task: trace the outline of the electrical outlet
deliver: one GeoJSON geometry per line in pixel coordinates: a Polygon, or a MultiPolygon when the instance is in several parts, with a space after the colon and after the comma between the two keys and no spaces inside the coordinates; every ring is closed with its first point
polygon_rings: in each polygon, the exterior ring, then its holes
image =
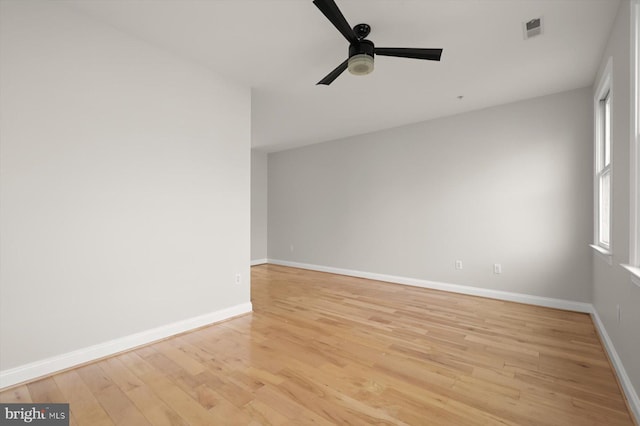
{"type": "Polygon", "coordinates": [[[502,269],[501,264],[494,264],[494,274],[500,274],[502,273],[502,269]]]}
{"type": "Polygon", "coordinates": [[[240,273],[236,273],[235,278],[235,283],[237,284],[241,284],[241,275],[240,273]]]}
{"type": "Polygon", "coordinates": [[[290,252],[293,252],[294,250],[294,245],[292,244],[290,244],[290,252]]]}
{"type": "Polygon", "coordinates": [[[617,306],[617,322],[620,323],[621,321],[621,308],[619,304],[617,306]]]}
{"type": "Polygon", "coordinates": [[[461,270],[463,269],[463,265],[461,260],[456,260],[455,263],[455,269],[457,270],[461,270]]]}

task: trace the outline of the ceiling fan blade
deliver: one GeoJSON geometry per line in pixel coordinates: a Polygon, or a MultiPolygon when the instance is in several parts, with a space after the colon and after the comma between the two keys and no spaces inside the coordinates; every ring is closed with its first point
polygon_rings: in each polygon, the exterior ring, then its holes
{"type": "Polygon", "coordinates": [[[438,61],[440,61],[441,56],[443,49],[432,49],[410,48],[380,48],[376,47],[374,50],[375,55],[400,57],[420,59],[438,61]]]}
{"type": "Polygon", "coordinates": [[[313,2],[318,8],[329,20],[342,34],[351,44],[357,43],[358,39],[354,31],[336,4],[334,0],[314,0],[313,2]]]}
{"type": "Polygon", "coordinates": [[[332,71],[320,81],[316,84],[319,85],[329,85],[341,74],[347,69],[348,65],[348,59],[347,59],[332,71]]]}

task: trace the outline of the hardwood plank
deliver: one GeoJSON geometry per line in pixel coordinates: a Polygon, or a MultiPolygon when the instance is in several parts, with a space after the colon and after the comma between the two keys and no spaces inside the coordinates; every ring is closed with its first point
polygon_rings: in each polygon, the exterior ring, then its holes
{"type": "Polygon", "coordinates": [[[186,426],[189,424],[182,417],[166,404],[153,392],[145,385],[126,391],[127,396],[151,424],[159,426],[186,426]]]}
{"type": "Polygon", "coordinates": [[[0,393],[0,403],[29,403],[33,402],[30,392],[27,385],[21,385],[10,390],[6,392],[0,393]]]}
{"type": "MultiPolygon", "coordinates": [[[[254,400],[245,406],[244,407],[244,411],[248,417],[259,424],[279,426],[286,425],[291,420],[278,412],[278,411],[266,404],[258,400],[254,400]]],[[[298,421],[297,424],[311,424],[308,422],[301,422],[300,419],[294,419],[298,421]]]]}
{"type": "Polygon", "coordinates": [[[126,368],[119,357],[112,357],[101,361],[97,364],[103,371],[119,388],[125,392],[145,384],[126,368]]]}
{"type": "MultiPolygon", "coordinates": [[[[164,403],[170,407],[184,419],[187,423],[199,425],[211,424],[215,424],[215,418],[211,416],[208,411],[179,386],[171,380],[171,374],[161,370],[155,369],[150,365],[144,367],[144,380],[147,385],[164,403]]],[[[156,356],[160,354],[151,354],[148,358],[149,359],[163,362],[159,365],[167,366],[162,357],[156,356]]],[[[146,364],[146,360],[141,358],[137,361],[142,365],[146,364]]],[[[137,357],[135,353],[130,356],[137,357]]]]}
{"type": "Polygon", "coordinates": [[[114,423],[97,400],[95,396],[82,380],[77,370],[70,370],[54,376],[55,381],[66,400],[70,405],[70,410],[75,420],[78,424],[105,425],[114,425],[114,423]]]}
{"type": "Polygon", "coordinates": [[[67,400],[58,387],[55,381],[51,376],[28,384],[28,388],[33,399],[33,402],[44,403],[65,403],[67,400]]]}
{"type": "Polygon", "coordinates": [[[77,370],[79,375],[111,418],[115,424],[132,424],[144,426],[150,424],[129,398],[125,394],[105,373],[103,369],[96,363],[82,367],[77,370]]]}

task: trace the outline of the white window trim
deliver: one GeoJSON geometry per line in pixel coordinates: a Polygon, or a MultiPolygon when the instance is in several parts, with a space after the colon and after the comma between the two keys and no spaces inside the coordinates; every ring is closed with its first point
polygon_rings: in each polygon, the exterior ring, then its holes
{"type": "Polygon", "coordinates": [[[640,0],[631,0],[631,38],[630,42],[631,82],[631,103],[630,108],[631,114],[630,163],[630,240],[629,263],[621,265],[631,273],[632,282],[640,287],[640,38],[640,0]]]}
{"type": "MultiPolygon", "coordinates": [[[[610,56],[606,64],[594,95],[594,158],[593,171],[594,205],[593,244],[590,244],[596,254],[600,255],[610,265],[612,265],[612,249],[613,245],[612,220],[610,219],[609,246],[605,248],[599,244],[599,225],[600,221],[599,214],[599,190],[598,173],[600,162],[600,138],[602,133],[600,123],[601,100],[608,94],[610,100],[611,116],[614,114],[613,107],[614,94],[613,89],[613,67],[612,63],[613,59],[610,56]]],[[[611,182],[613,182],[614,166],[611,160],[610,171],[611,182]]],[[[610,211],[610,217],[613,218],[613,203],[611,200],[610,211]]],[[[610,155],[613,156],[613,144],[610,147],[610,155]]],[[[612,196],[612,190],[609,195],[612,196]]]]}

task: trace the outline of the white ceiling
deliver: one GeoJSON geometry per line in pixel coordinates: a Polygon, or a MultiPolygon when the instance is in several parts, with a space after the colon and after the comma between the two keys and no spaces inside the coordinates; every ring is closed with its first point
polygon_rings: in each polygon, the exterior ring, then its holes
{"type": "Polygon", "coordinates": [[[590,85],[593,81],[619,4],[619,0],[335,0],[351,25],[366,22],[373,28],[369,37],[379,47],[419,47],[444,49],[441,62],[376,56],[375,71],[368,76],[357,77],[345,72],[331,86],[315,86],[317,82],[347,57],[348,43],[310,0],[66,0],[85,13],[183,57],[200,63],[220,74],[252,88],[252,147],[272,151],[349,136],[590,85]],[[524,41],[522,23],[536,17],[543,17],[544,33],[539,37],[524,41]]]}

